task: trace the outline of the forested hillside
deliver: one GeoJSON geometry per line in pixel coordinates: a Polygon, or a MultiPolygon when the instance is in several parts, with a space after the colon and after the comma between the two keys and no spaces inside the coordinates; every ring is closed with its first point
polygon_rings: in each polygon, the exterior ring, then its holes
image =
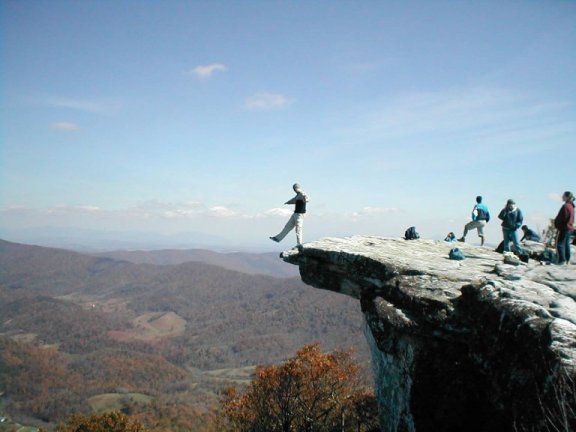
{"type": "Polygon", "coordinates": [[[191,262],[175,265],[136,264],[61,250],[23,245],[0,241],[0,389],[6,409],[12,417],[37,419],[53,424],[74,412],[92,412],[114,407],[139,416],[151,426],[210,427],[211,408],[217,399],[216,394],[224,385],[249,380],[254,365],[275,363],[287,358],[305,343],[320,342],[323,350],[354,346],[358,348],[360,361],[367,365],[367,351],[362,333],[362,319],[356,303],[346,297],[305,287],[298,279],[246,274],[203,263],[191,262]]]}

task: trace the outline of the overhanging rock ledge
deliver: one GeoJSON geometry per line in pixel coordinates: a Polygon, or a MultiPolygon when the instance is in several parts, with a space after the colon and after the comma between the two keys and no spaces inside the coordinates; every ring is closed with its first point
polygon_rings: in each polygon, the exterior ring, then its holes
{"type": "Polygon", "coordinates": [[[560,411],[574,409],[574,382],[576,375],[576,266],[545,266],[535,262],[518,266],[504,264],[502,256],[487,249],[458,243],[466,258],[462,261],[448,260],[448,252],[455,244],[429,240],[408,240],[367,236],[355,236],[348,238],[327,238],[281,253],[282,259],[299,267],[302,280],[312,286],[342,293],[359,299],[366,321],[366,335],[372,349],[382,428],[386,431],[495,431],[544,430],[546,422],[557,422],[561,428],[560,411]]]}

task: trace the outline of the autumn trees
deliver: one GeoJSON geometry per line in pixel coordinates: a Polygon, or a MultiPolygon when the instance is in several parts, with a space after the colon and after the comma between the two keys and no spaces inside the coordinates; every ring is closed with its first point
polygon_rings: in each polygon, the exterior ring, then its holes
{"type": "Polygon", "coordinates": [[[71,416],[67,422],[56,427],[55,432],[145,432],[144,427],[137,421],[117,411],[107,413],[95,414],[88,416],[78,414],[71,416]]]}
{"type": "MultiPolygon", "coordinates": [[[[378,431],[378,414],[374,394],[363,385],[359,372],[359,366],[353,359],[350,351],[337,351],[322,354],[319,344],[303,346],[294,357],[279,365],[257,367],[253,381],[242,389],[230,388],[224,394],[219,408],[205,410],[193,409],[175,399],[170,402],[163,402],[162,398],[143,405],[134,402],[126,405],[122,412],[95,413],[91,415],[76,414],[54,429],[58,432],[143,432],[145,427],[152,432],[173,430],[255,432],[369,432],[378,431]]],[[[4,354],[0,367],[7,368],[21,367],[18,358],[10,356],[9,349],[4,354]]],[[[54,401],[58,404],[64,401],[59,395],[54,401]]]]}
{"type": "Polygon", "coordinates": [[[235,388],[228,389],[224,396],[223,405],[224,428],[231,431],[248,432],[288,432],[301,431],[306,432],[369,431],[378,430],[377,413],[374,396],[362,386],[359,377],[359,367],[353,360],[350,352],[337,351],[326,354],[322,353],[318,344],[304,346],[295,356],[280,366],[262,366],[257,368],[254,379],[246,391],[242,392],[235,388]]]}

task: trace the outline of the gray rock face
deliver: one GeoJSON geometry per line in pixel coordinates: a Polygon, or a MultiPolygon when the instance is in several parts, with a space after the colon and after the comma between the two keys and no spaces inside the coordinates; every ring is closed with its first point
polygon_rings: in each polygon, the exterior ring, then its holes
{"type": "MultiPolygon", "coordinates": [[[[302,281],[312,286],[342,293],[359,299],[366,321],[366,336],[371,344],[376,377],[382,427],[386,431],[495,431],[540,430],[559,412],[575,408],[574,387],[565,383],[576,378],[576,266],[547,266],[534,262],[517,265],[504,264],[503,256],[490,250],[461,243],[356,236],[344,239],[326,238],[283,253],[281,257],[286,261],[299,266],[302,281]],[[454,262],[448,258],[449,249],[459,247],[467,259],[454,262]]],[[[570,430],[569,420],[555,420],[558,430],[570,430]]]]}

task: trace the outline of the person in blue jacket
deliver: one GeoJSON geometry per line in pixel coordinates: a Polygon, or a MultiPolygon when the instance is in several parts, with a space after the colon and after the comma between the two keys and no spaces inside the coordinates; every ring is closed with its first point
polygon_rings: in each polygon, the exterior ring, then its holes
{"type": "Polygon", "coordinates": [[[529,240],[527,241],[541,242],[541,238],[540,235],[526,225],[524,225],[521,227],[523,234],[523,236],[520,241],[529,240]]]}
{"type": "Polygon", "coordinates": [[[522,226],[523,220],[523,215],[521,211],[513,200],[509,199],[504,209],[502,209],[498,217],[502,220],[503,242],[504,240],[503,251],[508,253],[510,250],[510,242],[513,242],[516,255],[520,255],[523,253],[518,239],[517,230],[522,226]]]}
{"type": "Polygon", "coordinates": [[[472,221],[466,224],[464,228],[464,232],[462,237],[457,240],[460,242],[464,242],[466,236],[469,231],[476,228],[479,236],[481,240],[481,245],[483,246],[485,241],[484,228],[490,219],[490,214],[487,206],[482,203],[482,196],[476,196],[476,204],[473,209],[472,214],[472,221]]]}

